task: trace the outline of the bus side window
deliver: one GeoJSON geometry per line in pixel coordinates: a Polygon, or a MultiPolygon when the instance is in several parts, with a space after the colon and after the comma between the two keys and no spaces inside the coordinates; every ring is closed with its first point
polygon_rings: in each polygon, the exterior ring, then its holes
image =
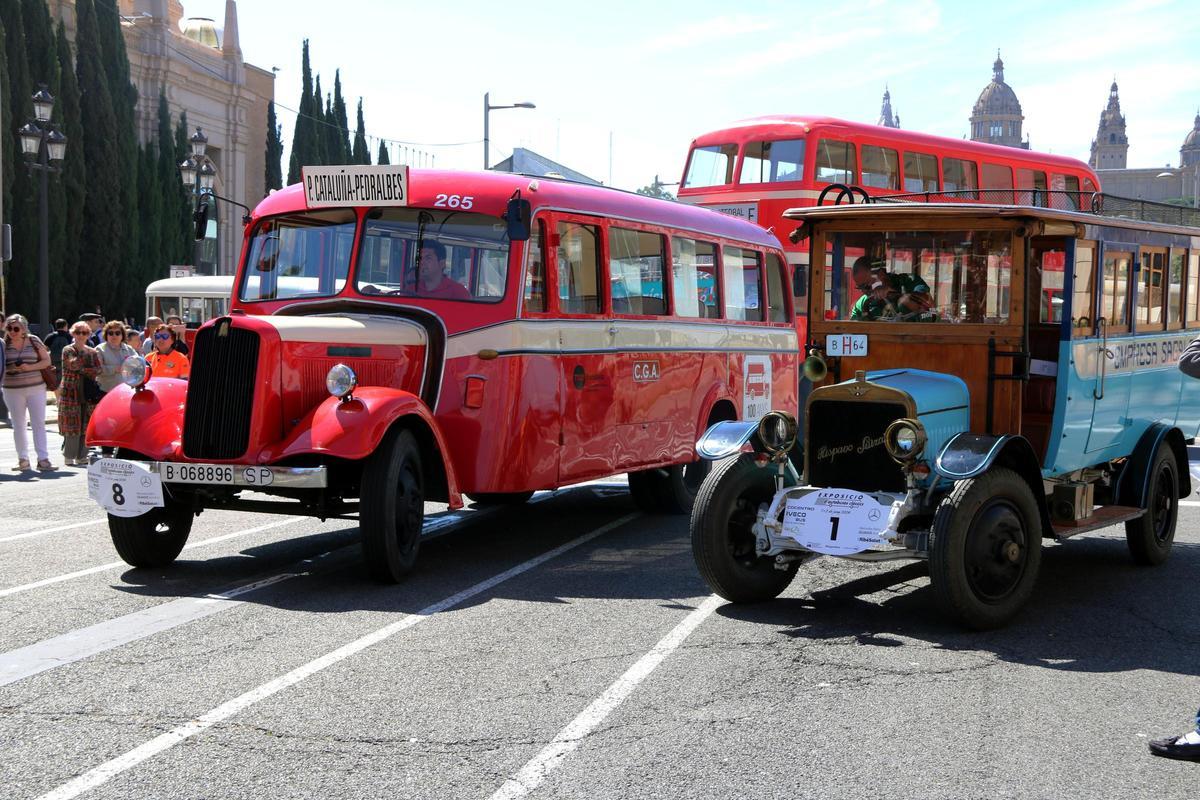
{"type": "Polygon", "coordinates": [[[856,182],[857,162],[854,143],[821,139],[817,141],[815,177],[816,182],[852,184],[856,182]]]}
{"type": "Polygon", "coordinates": [[[1168,328],[1177,329],[1182,327],[1183,313],[1183,287],[1184,265],[1186,250],[1174,248],[1170,252],[1167,295],[1166,299],[1167,307],[1166,319],[1168,328]]]}
{"type": "Polygon", "coordinates": [[[760,253],[734,246],[723,246],[722,251],[722,261],[724,276],[724,292],[725,318],[733,320],[760,321],[764,319],[760,291],[762,266],[760,253]]]}
{"type": "Polygon", "coordinates": [[[1016,186],[1019,191],[1017,199],[1018,203],[1026,205],[1048,206],[1046,174],[1044,171],[1021,168],[1017,168],[1016,173],[1016,186]]]}
{"type": "Polygon", "coordinates": [[[1078,177],[1069,175],[1065,177],[1065,188],[1068,193],[1066,207],[1069,209],[1076,209],[1080,208],[1079,201],[1080,182],[1078,177]]]}
{"type": "Polygon", "coordinates": [[[610,289],[614,313],[640,315],[664,315],[666,311],[663,269],[663,238],[660,234],[615,227],[610,227],[609,234],[610,289]]]}
{"type": "Polygon", "coordinates": [[[786,283],[786,273],[783,262],[775,253],[767,254],[766,265],[766,273],[768,297],[768,305],[769,321],[774,322],[789,322],[784,293],[784,287],[786,283]]]}
{"type": "Polygon", "coordinates": [[[718,318],[714,261],[715,247],[712,243],[697,241],[689,238],[673,237],[671,241],[674,313],[677,317],[718,318]]]}
{"type": "Polygon", "coordinates": [[[1127,331],[1129,327],[1128,299],[1130,286],[1132,254],[1125,252],[1109,251],[1104,253],[1101,292],[1101,314],[1104,318],[1109,332],[1127,331]]]}
{"type": "Polygon", "coordinates": [[[601,314],[599,263],[599,235],[597,226],[568,222],[559,222],[557,228],[559,240],[557,251],[559,307],[562,313],[575,314],[601,314]]]}
{"type": "Polygon", "coordinates": [[[947,192],[961,191],[968,192],[975,192],[978,188],[978,180],[977,167],[974,162],[959,159],[943,158],[943,190],[947,192]]]}
{"type": "Polygon", "coordinates": [[[1196,327],[1200,322],[1200,252],[1193,250],[1188,252],[1187,267],[1187,284],[1185,306],[1186,313],[1185,322],[1188,327],[1196,327]]]}
{"type": "Polygon", "coordinates": [[[914,152],[904,152],[904,189],[908,192],[938,192],[938,180],[937,161],[935,156],[929,154],[914,152]]]}
{"type": "Polygon", "coordinates": [[[1093,288],[1095,284],[1095,249],[1092,243],[1079,241],[1076,245],[1071,313],[1072,330],[1075,337],[1084,337],[1089,335],[1097,328],[1093,317],[1094,303],[1093,288]]]}
{"type": "Polygon", "coordinates": [[[533,313],[541,313],[546,311],[546,274],[543,244],[544,240],[545,221],[538,219],[534,226],[528,244],[528,253],[524,278],[523,311],[533,313]]]}
{"type": "Polygon", "coordinates": [[[1140,254],[1142,263],[1139,278],[1139,289],[1136,299],[1136,318],[1139,330],[1163,330],[1163,297],[1165,262],[1166,253],[1160,250],[1143,249],[1140,254]]]}
{"type": "Polygon", "coordinates": [[[897,190],[901,187],[897,151],[892,149],[863,144],[862,149],[862,183],[865,186],[897,190]]]}

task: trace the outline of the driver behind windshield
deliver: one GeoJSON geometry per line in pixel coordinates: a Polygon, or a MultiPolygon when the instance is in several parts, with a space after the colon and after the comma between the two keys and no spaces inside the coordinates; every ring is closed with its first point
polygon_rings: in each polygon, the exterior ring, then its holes
{"type": "Polygon", "coordinates": [[[459,283],[451,278],[445,273],[446,249],[442,243],[437,241],[422,242],[419,258],[419,270],[417,295],[448,299],[463,300],[471,299],[469,292],[459,283]]]}
{"type": "Polygon", "coordinates": [[[929,286],[917,275],[900,273],[894,274],[881,267],[873,267],[870,257],[862,256],[855,261],[852,268],[852,281],[863,294],[854,305],[850,316],[850,320],[867,321],[895,319],[916,320],[931,309],[932,303],[929,286]]]}

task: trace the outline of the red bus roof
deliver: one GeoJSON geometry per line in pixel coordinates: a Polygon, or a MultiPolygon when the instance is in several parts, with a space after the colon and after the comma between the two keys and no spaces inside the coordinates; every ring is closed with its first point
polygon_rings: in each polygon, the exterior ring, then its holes
{"type": "MultiPolygon", "coordinates": [[[[760,226],[701,207],[649,197],[630,192],[555,179],[498,172],[453,171],[409,168],[409,206],[419,208],[435,208],[440,195],[470,196],[472,200],[471,211],[496,216],[504,213],[508,199],[519,189],[523,198],[529,200],[535,213],[542,208],[683,229],[778,250],[779,241],[760,226]]],[[[254,218],[307,211],[306,201],[301,184],[293,184],[264,198],[254,210],[254,218]]]]}
{"type": "Polygon", "coordinates": [[[980,158],[993,158],[997,160],[1035,163],[1090,175],[1099,187],[1099,179],[1087,164],[1074,158],[973,141],[855,122],[824,116],[771,115],[740,120],[725,128],[698,136],[692,141],[692,147],[734,143],[740,145],[754,141],[783,139],[816,134],[829,134],[846,138],[871,137],[938,153],[953,151],[971,154],[980,158]]]}

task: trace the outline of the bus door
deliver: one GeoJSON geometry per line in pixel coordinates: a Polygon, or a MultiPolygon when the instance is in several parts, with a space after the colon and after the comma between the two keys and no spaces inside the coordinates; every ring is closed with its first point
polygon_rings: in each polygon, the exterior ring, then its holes
{"type": "Polygon", "coordinates": [[[584,475],[615,471],[620,423],[618,393],[614,378],[617,356],[612,341],[616,331],[614,321],[605,318],[604,285],[601,268],[604,262],[602,227],[599,220],[575,215],[558,215],[550,221],[551,291],[555,294],[552,309],[559,318],[559,376],[561,404],[561,446],[559,458],[559,481],[565,483],[584,475]]]}
{"type": "Polygon", "coordinates": [[[1119,443],[1124,435],[1129,417],[1131,378],[1136,361],[1136,344],[1131,333],[1132,303],[1136,249],[1101,245],[1099,278],[1100,306],[1095,340],[1088,342],[1095,345],[1094,357],[1088,360],[1092,367],[1088,370],[1093,399],[1092,423],[1086,448],[1088,454],[1100,451],[1119,443]]]}

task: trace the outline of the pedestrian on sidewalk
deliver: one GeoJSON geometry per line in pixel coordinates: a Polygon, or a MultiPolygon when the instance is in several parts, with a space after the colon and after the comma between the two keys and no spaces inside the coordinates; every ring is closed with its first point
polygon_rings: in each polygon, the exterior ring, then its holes
{"type": "Polygon", "coordinates": [[[61,361],[61,354],[63,349],[73,341],[68,329],[66,320],[60,318],[54,322],[54,331],[46,337],[45,344],[50,353],[52,363],[61,381],[62,376],[61,361]]]}
{"type": "Polygon", "coordinates": [[[88,324],[81,321],[70,327],[74,342],[62,350],[63,375],[58,397],[59,430],[63,437],[63,452],[66,466],[87,466],[85,435],[88,422],[100,393],[95,381],[101,370],[100,354],[86,344],[91,332],[88,324]],[[89,392],[88,384],[96,388],[89,392]]]}
{"type": "Polygon", "coordinates": [[[102,332],[104,322],[103,318],[100,314],[92,312],[85,312],[79,316],[80,321],[84,321],[89,325],[91,332],[88,343],[90,347],[97,347],[104,342],[102,332]]]}
{"type": "Polygon", "coordinates": [[[121,382],[121,367],[126,358],[137,355],[136,351],[129,345],[124,342],[125,332],[124,324],[118,320],[108,321],[103,330],[104,342],[96,348],[101,364],[101,371],[97,379],[102,393],[106,393],[117,387],[121,382]]]}
{"type": "Polygon", "coordinates": [[[5,358],[5,371],[0,387],[12,417],[14,441],[19,462],[13,469],[21,472],[30,470],[27,422],[32,428],[38,471],[52,471],[54,467],[48,456],[46,428],[45,424],[47,389],[41,370],[51,366],[49,352],[39,338],[29,332],[27,319],[18,313],[6,317],[4,326],[5,358]]]}

